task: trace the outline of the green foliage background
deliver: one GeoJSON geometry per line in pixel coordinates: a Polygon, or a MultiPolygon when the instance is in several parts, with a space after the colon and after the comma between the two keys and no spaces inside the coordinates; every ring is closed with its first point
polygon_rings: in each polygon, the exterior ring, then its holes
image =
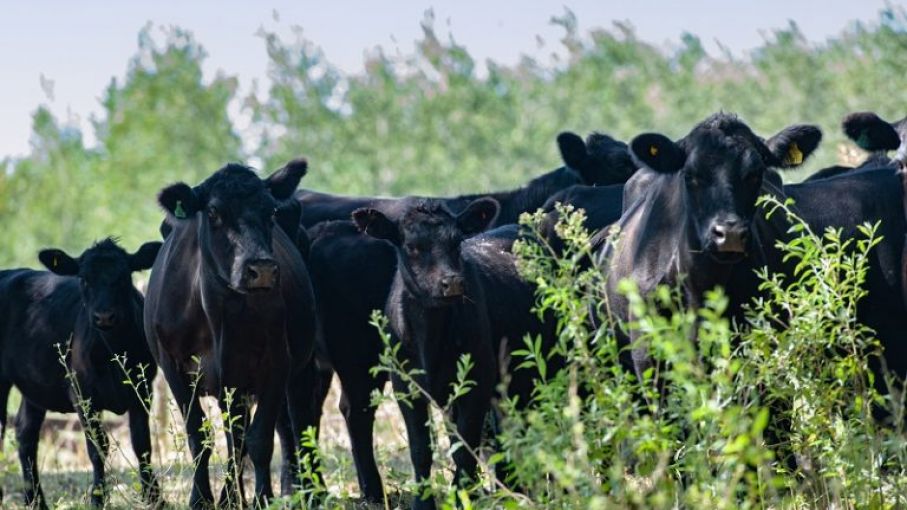
{"type": "Polygon", "coordinates": [[[258,158],[266,172],[299,155],[307,155],[312,166],[305,186],[345,194],[441,194],[511,187],[560,164],[553,138],[565,129],[586,133],[595,129],[626,139],[644,130],[659,130],[677,138],[703,117],[719,109],[738,113],[765,137],[791,123],[812,122],[824,127],[825,143],[813,161],[791,180],[838,160],[837,146],[845,142],[838,126],[844,113],[870,109],[889,119],[901,118],[907,104],[907,15],[903,9],[888,8],[872,23],[854,24],[821,45],[809,44],[795,24],[771,33],[763,46],[743,58],[707,55],[696,35],[688,34],[673,48],[663,49],[638,39],[631,27],[620,24],[579,34],[576,19],[570,11],[551,20],[563,28],[565,58],[546,64],[527,58],[514,67],[487,62],[488,73],[478,73],[476,61],[454,40],[441,40],[435,33],[431,13],[423,21],[424,33],[412,54],[392,57],[379,50],[371,55],[362,74],[348,75],[336,69],[298,29],[289,40],[270,32],[261,35],[269,59],[272,84],[264,99],[239,96],[236,77],[222,72],[209,81],[203,77],[204,47],[183,29],[170,29],[163,38],[152,37],[150,26],[140,30],[138,49],[122,82],[113,79],[101,95],[103,114],[92,123],[98,143],[87,148],[82,133],[40,106],[33,116],[32,151],[25,159],[5,159],[0,178],[0,229],[7,239],[0,247],[0,267],[35,265],[36,250],[53,244],[79,254],[90,242],[109,235],[119,236],[130,250],[155,237],[162,216],[154,199],[159,188],[178,179],[194,184],[227,161],[258,158]],[[239,105],[252,119],[251,132],[261,134],[246,150],[228,112],[229,105],[239,105]]]}

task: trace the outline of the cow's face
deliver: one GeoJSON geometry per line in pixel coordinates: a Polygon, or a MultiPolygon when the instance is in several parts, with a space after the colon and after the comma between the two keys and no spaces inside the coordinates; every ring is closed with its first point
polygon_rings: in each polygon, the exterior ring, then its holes
{"type": "Polygon", "coordinates": [[[635,138],[631,144],[632,155],[643,165],[660,173],[677,173],[683,199],[684,214],[691,251],[706,253],[718,262],[735,262],[747,255],[751,228],[764,178],[769,168],[798,166],[817,146],[821,138],[821,132],[813,126],[794,126],[784,130],[766,142],[753,134],[749,128],[735,117],[719,113],[700,124],[685,138],[676,143],[659,134],[644,134],[635,138]]]}
{"type": "Polygon", "coordinates": [[[409,292],[430,304],[447,302],[462,298],[465,292],[465,277],[460,256],[460,246],[463,240],[486,229],[496,218],[499,208],[498,202],[490,198],[474,200],[458,216],[452,213],[439,201],[426,201],[409,208],[397,222],[393,221],[376,209],[365,208],[353,211],[353,219],[361,231],[373,237],[388,240],[396,246],[398,253],[398,269],[409,292]]]}
{"type": "Polygon", "coordinates": [[[105,331],[134,324],[135,318],[132,310],[133,298],[132,272],[147,269],[151,267],[161,246],[160,242],[145,243],[135,254],[128,254],[111,239],[106,239],[91,247],[76,259],[58,249],[49,249],[39,252],[39,260],[51,271],[59,275],[79,277],[81,296],[89,320],[93,327],[105,331]]]}
{"type": "Polygon", "coordinates": [[[294,161],[266,179],[261,179],[248,167],[232,164],[225,166],[194,189],[180,182],[161,191],[159,201],[168,212],[168,222],[192,220],[197,222],[199,246],[204,270],[223,282],[234,291],[242,293],[271,291],[279,286],[280,268],[272,249],[273,230],[278,223],[284,223],[285,210],[293,210],[298,223],[298,207],[294,208],[292,203],[282,204],[291,197],[306,169],[305,161],[294,161]]]}

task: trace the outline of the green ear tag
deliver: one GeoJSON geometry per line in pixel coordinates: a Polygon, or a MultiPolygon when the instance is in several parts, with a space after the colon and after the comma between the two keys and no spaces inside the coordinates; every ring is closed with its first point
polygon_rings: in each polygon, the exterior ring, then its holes
{"type": "Polygon", "coordinates": [[[858,139],[856,140],[856,144],[861,148],[865,150],[869,150],[870,142],[867,131],[863,130],[860,135],[858,139]]]}
{"type": "Polygon", "coordinates": [[[177,200],[176,205],[174,209],[174,213],[175,217],[181,219],[185,219],[187,216],[185,211],[182,206],[182,202],[181,200],[177,200]]]}

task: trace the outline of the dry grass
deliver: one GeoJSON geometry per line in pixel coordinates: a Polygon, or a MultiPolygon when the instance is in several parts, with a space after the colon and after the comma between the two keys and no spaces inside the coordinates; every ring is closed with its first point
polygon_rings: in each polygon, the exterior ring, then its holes
{"type": "MultiPolygon", "coordinates": [[[[75,415],[49,414],[44,426],[39,451],[39,468],[45,493],[54,508],[66,509],[86,507],[91,470],[82,432],[75,415]]],[[[154,442],[154,464],[160,476],[168,508],[183,508],[187,500],[192,468],[180,415],[163,381],[159,376],[156,385],[152,431],[154,442]]],[[[338,409],[340,392],[336,377],[326,402],[322,419],[320,445],[324,459],[325,475],[332,501],[341,507],[358,507],[359,490],[349,448],[350,443],[344,420],[338,409]]],[[[391,501],[390,508],[397,506],[403,484],[409,479],[411,472],[406,445],[405,429],[395,403],[387,401],[378,407],[375,429],[376,455],[391,501]]],[[[135,473],[136,460],[130,445],[127,421],[124,417],[107,414],[104,421],[112,442],[107,462],[111,493],[108,508],[142,508],[135,473]]],[[[0,456],[0,481],[4,490],[3,508],[24,508],[21,492],[22,482],[16,451],[15,434],[10,431],[6,436],[0,456]]],[[[206,412],[217,432],[217,447],[212,458],[211,479],[217,495],[223,476],[225,449],[221,423],[213,399],[205,398],[206,412]]],[[[274,484],[277,490],[279,466],[279,444],[275,439],[274,484]]],[[[251,494],[252,472],[247,468],[246,475],[247,495],[251,494]]],[[[17,407],[18,398],[13,397],[10,402],[17,407]]]]}

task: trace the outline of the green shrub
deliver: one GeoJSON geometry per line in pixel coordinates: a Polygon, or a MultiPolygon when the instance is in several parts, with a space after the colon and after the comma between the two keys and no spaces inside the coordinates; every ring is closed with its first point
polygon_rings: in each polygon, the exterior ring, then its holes
{"type": "MultiPolygon", "coordinates": [[[[839,232],[813,233],[795,216],[789,206],[767,198],[764,206],[774,214],[788,214],[797,237],[780,249],[799,263],[791,278],[761,272],[763,296],[748,308],[745,324],[735,325],[722,316],[728,303],[721,291],[709,292],[702,310],[685,309],[676,290],[661,286],[653,295],[640,296],[632,282],[621,282],[637,320],[623,326],[637,330],[658,364],[641,382],[619,363],[622,347],[610,332],[616,325],[602,312],[608,307],[600,290],[605,276],[589,263],[589,234],[582,229],[582,212],[563,207],[557,232],[566,242],[566,252],[557,258],[545,244],[521,241],[516,248],[521,272],[538,286],[538,312],[552,311],[558,320],[558,344],[553,354],[540,353],[537,341],[530,338],[514,354],[546,375],[536,385],[531,407],[521,413],[506,399],[501,453],[488,456],[482,491],[453,492],[446,477],[436,476],[431,487],[441,502],[468,501],[465,507],[550,508],[813,508],[895,508],[905,505],[905,438],[901,427],[881,426],[873,417],[874,405],[902,420],[902,405],[876,393],[868,361],[879,346],[871,331],[856,322],[856,305],[862,296],[869,250],[878,242],[874,226],[861,227],[862,239],[842,240],[839,232]],[[513,492],[496,482],[488,465],[501,461],[511,463],[513,492]],[[554,374],[546,370],[551,354],[566,357],[566,368],[554,374]],[[663,381],[664,394],[657,393],[653,380],[663,381]]],[[[405,375],[410,369],[394,361],[392,349],[382,361],[384,369],[405,375]]],[[[523,219],[531,229],[540,227],[540,213],[523,219]]],[[[450,423],[440,418],[437,430],[450,432],[450,423]]]]}

